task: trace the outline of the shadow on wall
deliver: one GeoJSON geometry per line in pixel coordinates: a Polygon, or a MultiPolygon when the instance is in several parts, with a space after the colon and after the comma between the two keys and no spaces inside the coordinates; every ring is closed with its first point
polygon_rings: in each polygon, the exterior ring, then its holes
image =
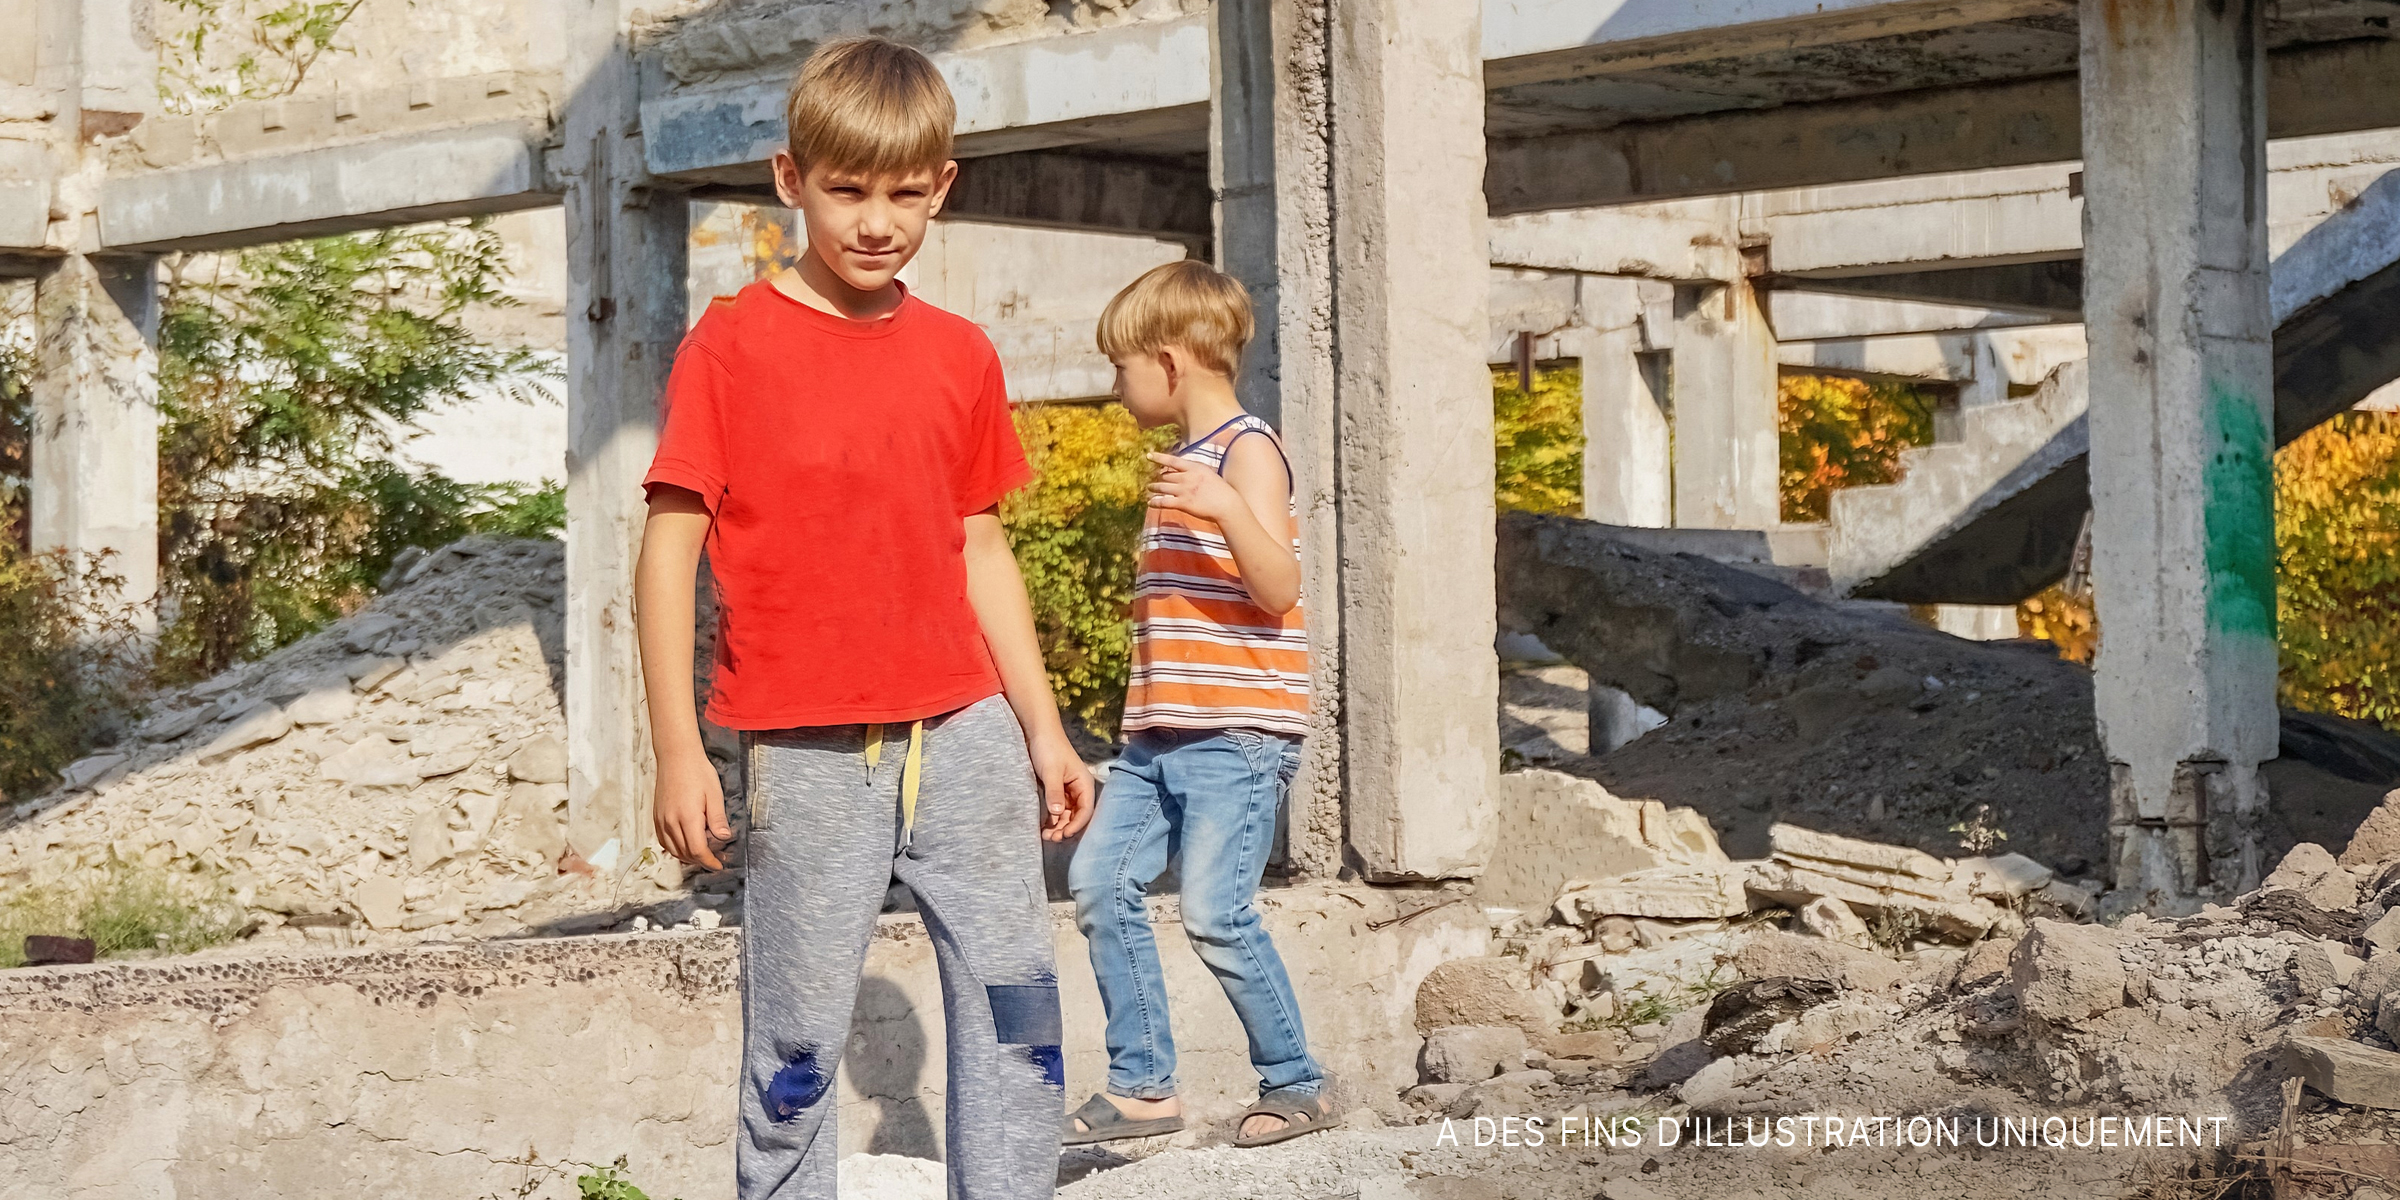
{"type": "Polygon", "coordinates": [[[862,981],[841,1069],[850,1081],[851,1089],[876,1108],[875,1126],[864,1152],[941,1160],[941,1145],[926,1104],[925,1073],[929,1050],[926,1028],[910,998],[895,980],[870,974],[862,981]]]}

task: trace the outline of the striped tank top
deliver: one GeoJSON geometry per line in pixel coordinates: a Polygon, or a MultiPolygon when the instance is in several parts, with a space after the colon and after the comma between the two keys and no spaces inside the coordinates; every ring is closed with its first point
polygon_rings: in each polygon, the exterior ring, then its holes
{"type": "MultiPolygon", "coordinates": [[[[1303,607],[1276,615],[1252,603],[1218,524],[1182,511],[1151,508],[1139,544],[1132,614],[1134,625],[1131,673],[1123,726],[1127,734],[1146,729],[1255,728],[1298,737],[1308,733],[1309,673],[1303,607]]],[[[1269,423],[1245,413],[1175,452],[1221,472],[1229,448],[1238,438],[1261,435],[1283,453],[1269,423]]]]}

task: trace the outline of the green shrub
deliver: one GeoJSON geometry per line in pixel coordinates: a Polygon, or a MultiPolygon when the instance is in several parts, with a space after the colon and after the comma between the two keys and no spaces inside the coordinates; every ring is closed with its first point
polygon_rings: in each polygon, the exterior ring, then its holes
{"type": "Polygon", "coordinates": [[[176,872],[113,862],[109,867],[75,881],[25,887],[0,900],[0,968],[23,965],[23,940],[29,935],[77,936],[92,939],[98,956],[109,957],[150,950],[185,953],[233,940],[246,926],[240,909],[232,904],[221,881],[212,874],[176,872]]]}
{"type": "Polygon", "coordinates": [[[123,580],[108,574],[105,558],[76,565],[64,553],[30,555],[10,543],[0,543],[0,798],[21,798],[42,792],[56,782],[58,770],[123,732],[145,689],[143,647],[129,609],[115,599],[123,580]]]}
{"type": "Polygon", "coordinates": [[[1121,714],[1129,673],[1131,630],[1129,619],[1135,555],[1146,508],[1147,450],[1172,448],[1173,430],[1141,431],[1121,405],[1025,405],[1016,410],[1017,428],[1038,481],[1007,498],[1000,511],[1032,603],[1037,633],[1061,708],[1103,739],[1113,739],[1121,714]]]}

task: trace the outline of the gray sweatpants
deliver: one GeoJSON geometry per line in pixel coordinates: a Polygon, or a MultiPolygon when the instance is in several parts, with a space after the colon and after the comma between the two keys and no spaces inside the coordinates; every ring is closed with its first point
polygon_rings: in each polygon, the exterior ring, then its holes
{"type": "Polygon", "coordinates": [[[742,956],[744,1035],[737,1174],[740,1200],[836,1200],[837,1132],[833,1080],[850,1027],[865,955],[890,880],[906,883],[917,899],[939,966],[948,1039],[945,1154],[952,1200],[1024,1200],[1054,1194],[1063,1096],[1062,1038],[1038,829],[1040,800],[1019,725],[1001,697],[925,721],[917,813],[903,845],[899,798],[911,727],[904,722],[885,726],[879,764],[870,772],[865,755],[869,726],[828,726],[753,733],[745,738],[751,818],[742,956]]]}

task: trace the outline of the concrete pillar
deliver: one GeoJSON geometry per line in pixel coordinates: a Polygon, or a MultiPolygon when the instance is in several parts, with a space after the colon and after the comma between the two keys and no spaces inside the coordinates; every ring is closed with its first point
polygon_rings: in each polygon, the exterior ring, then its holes
{"type": "Polygon", "coordinates": [[[1495,821],[1498,762],[1492,403],[1485,353],[1489,267],[1483,192],[1484,106],[1478,5],[1456,0],[1332,0],[1331,82],[1334,318],[1340,442],[1340,524],[1343,712],[1350,841],[1370,879],[1472,877],[1485,865],[1495,821]]]}
{"type": "Polygon", "coordinates": [[[561,152],[567,159],[566,219],[568,268],[568,437],[566,500],[565,712],[569,752],[569,843],[589,861],[621,871],[633,868],[648,845],[652,772],[632,608],[632,572],[646,509],[639,485],[656,447],[659,396],[685,326],[685,279],[690,205],[682,194],[657,187],[644,173],[633,62],[625,50],[618,5],[604,2],[577,11],[569,26],[569,95],[561,152]]]}
{"type": "Polygon", "coordinates": [[[1675,297],[1676,324],[1672,362],[1673,478],[1673,523],[1678,527],[1764,529],[1780,524],[1776,342],[1755,290],[1745,278],[1727,282],[1677,286],[1675,297]]]}
{"type": "Polygon", "coordinates": [[[2111,848],[2118,904],[2175,907],[2253,886],[2261,873],[2255,828],[2267,797],[2256,765],[2277,751],[2270,325],[2261,4],[2256,0],[2171,0],[2146,6],[2084,0],[2081,19],[2086,333],[2089,339],[2093,581],[2104,639],[2096,666],[2096,705],[2104,745],[2112,765],[2111,848]]]}
{"type": "Polygon", "coordinates": [[[145,629],[154,628],[158,578],[157,419],[158,366],[155,344],[159,307],[155,257],[69,255],[54,263],[35,283],[36,358],[31,388],[33,407],[28,511],[30,542],[36,550],[64,549],[81,564],[105,555],[105,570],[123,580],[117,597],[94,599],[136,604],[135,621],[145,629]]]}
{"type": "Polygon", "coordinates": [[[1588,329],[1561,336],[1562,348],[1579,360],[1585,445],[1582,486],[1583,516],[1607,524],[1653,528],[1673,526],[1673,474],[1666,352],[1645,353],[1643,280],[1588,276],[1579,281],[1580,306],[1588,329]]]}
{"type": "Polygon", "coordinates": [[[1284,811],[1286,863],[1297,874],[1329,878],[1340,872],[1344,837],[1339,527],[1334,492],[1338,440],[1333,377],[1327,59],[1330,22],[1322,0],[1223,0],[1214,8],[1215,74],[1211,146],[1215,244],[1219,267],[1243,281],[1253,296],[1258,327],[1238,385],[1245,406],[1279,425],[1292,461],[1303,548],[1303,592],[1312,646],[1313,727],[1284,811]]]}
{"type": "Polygon", "coordinates": [[[1943,632],[1971,640],[2004,640],[2019,637],[2019,630],[2015,607],[2001,605],[1939,604],[1934,606],[1934,626],[1943,632]]]}

